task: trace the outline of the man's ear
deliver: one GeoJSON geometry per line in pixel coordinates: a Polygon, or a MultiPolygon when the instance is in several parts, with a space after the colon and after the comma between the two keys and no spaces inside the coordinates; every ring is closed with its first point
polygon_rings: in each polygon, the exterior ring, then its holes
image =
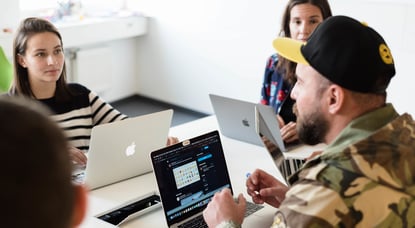
{"type": "Polygon", "coordinates": [[[328,110],[330,114],[334,114],[338,113],[342,109],[345,97],[344,89],[339,86],[335,84],[333,84],[329,86],[328,93],[328,110]]]}
{"type": "Polygon", "coordinates": [[[75,196],[75,204],[73,214],[73,218],[72,222],[73,226],[71,227],[78,227],[83,221],[86,215],[87,211],[87,192],[86,188],[82,185],[75,184],[74,186],[75,196]]]}

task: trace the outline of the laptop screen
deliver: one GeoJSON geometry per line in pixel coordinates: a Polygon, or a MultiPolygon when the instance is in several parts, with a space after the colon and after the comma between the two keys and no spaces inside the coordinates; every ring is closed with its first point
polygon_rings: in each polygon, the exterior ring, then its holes
{"type": "Polygon", "coordinates": [[[218,131],[214,131],[150,153],[158,185],[164,211],[167,222],[169,226],[185,219],[204,210],[213,195],[218,191],[224,188],[231,188],[231,184],[221,143],[218,131]]]}

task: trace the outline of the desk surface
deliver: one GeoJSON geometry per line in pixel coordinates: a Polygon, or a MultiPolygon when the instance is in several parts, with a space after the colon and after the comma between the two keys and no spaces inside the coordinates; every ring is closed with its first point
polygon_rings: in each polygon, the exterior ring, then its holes
{"type": "MultiPolygon", "coordinates": [[[[276,167],[271,156],[265,148],[251,144],[231,139],[221,135],[221,138],[230,176],[235,194],[243,193],[248,200],[251,198],[246,194],[245,180],[247,173],[253,172],[256,168],[260,168],[275,176],[281,180],[283,179],[276,167]]],[[[92,217],[109,211],[140,196],[152,191],[157,190],[157,185],[153,173],[149,173],[131,179],[89,192],[89,204],[87,218],[81,227],[104,227],[102,222],[92,217]]],[[[211,116],[190,122],[171,128],[169,134],[183,140],[215,130],[219,130],[215,116],[211,116]]],[[[167,227],[167,226],[161,207],[120,226],[122,227],[167,227]]],[[[263,209],[258,213],[251,215],[257,217],[248,221],[254,227],[270,227],[275,209],[270,206],[266,205],[265,209],[263,209]]],[[[296,148],[295,151],[288,153],[309,153],[315,150],[313,147],[303,147],[301,148],[296,148]]],[[[244,223],[244,227],[251,227],[251,225],[244,223]]]]}

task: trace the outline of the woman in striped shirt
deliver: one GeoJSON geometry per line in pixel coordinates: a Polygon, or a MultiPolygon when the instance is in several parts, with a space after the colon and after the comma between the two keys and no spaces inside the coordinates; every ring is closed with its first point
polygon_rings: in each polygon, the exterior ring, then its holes
{"type": "MultiPolygon", "coordinates": [[[[69,140],[70,146],[70,153],[74,163],[85,165],[87,160],[85,154],[89,148],[89,144],[92,127],[101,124],[122,120],[128,118],[103,100],[95,93],[87,88],[79,84],[66,82],[66,73],[65,60],[61,35],[53,24],[46,20],[39,18],[28,18],[23,20],[16,32],[16,36],[14,40],[14,83],[10,91],[10,95],[22,95],[36,100],[49,107],[54,114],[51,116],[64,130],[69,140]]],[[[175,143],[179,140],[174,137],[169,137],[167,141],[167,145],[175,143]]]]}

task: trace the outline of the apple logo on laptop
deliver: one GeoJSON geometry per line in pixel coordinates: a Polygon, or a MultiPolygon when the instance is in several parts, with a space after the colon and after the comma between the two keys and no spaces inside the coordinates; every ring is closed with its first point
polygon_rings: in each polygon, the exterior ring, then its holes
{"type": "Polygon", "coordinates": [[[247,127],[251,126],[250,125],[249,122],[246,118],[242,120],[242,124],[247,127]]]}
{"type": "Polygon", "coordinates": [[[133,142],[126,148],[125,152],[126,156],[131,156],[135,153],[135,149],[136,145],[135,142],[133,142]]]}

